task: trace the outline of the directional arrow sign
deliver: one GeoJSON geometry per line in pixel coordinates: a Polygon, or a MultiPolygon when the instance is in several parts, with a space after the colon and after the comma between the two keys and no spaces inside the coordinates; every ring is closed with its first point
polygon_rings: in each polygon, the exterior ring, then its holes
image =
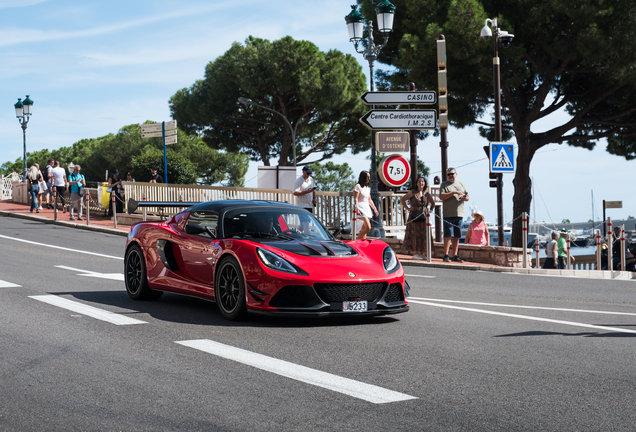
{"type": "Polygon", "coordinates": [[[177,142],[177,135],[173,135],[173,136],[166,137],[164,143],[166,144],[164,145],[176,144],[177,142]]]}
{"type": "MultiPolygon", "coordinates": [[[[162,131],[157,131],[159,132],[142,133],[142,138],[162,137],[162,131]]],[[[166,138],[167,136],[176,135],[178,130],[174,129],[165,132],[166,138]]]]}
{"type": "Polygon", "coordinates": [[[371,110],[359,120],[369,129],[400,130],[414,130],[435,129],[437,126],[436,110],[371,110]]]}
{"type": "Polygon", "coordinates": [[[171,120],[173,121],[169,121],[165,122],[165,129],[166,131],[172,129],[176,129],[177,127],[177,121],[175,120],[171,120]]]}
{"type": "Polygon", "coordinates": [[[147,124],[141,125],[141,131],[142,133],[151,132],[162,131],[162,124],[160,123],[154,123],[152,124],[147,124]]]}
{"type": "Polygon", "coordinates": [[[490,173],[514,173],[516,168],[515,163],[515,146],[512,144],[500,142],[490,142],[490,173]]]}
{"type": "Polygon", "coordinates": [[[381,105],[395,105],[418,104],[434,104],[436,101],[436,94],[432,91],[405,91],[401,92],[367,92],[360,96],[360,100],[367,105],[372,105],[376,104],[381,105]]]}

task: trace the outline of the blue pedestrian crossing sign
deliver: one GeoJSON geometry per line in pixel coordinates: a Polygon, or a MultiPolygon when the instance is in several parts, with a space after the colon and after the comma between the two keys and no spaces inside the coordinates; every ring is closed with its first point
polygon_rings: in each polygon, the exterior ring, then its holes
{"type": "Polygon", "coordinates": [[[514,173],[516,168],[515,161],[515,145],[509,143],[497,142],[490,142],[490,173],[514,173]]]}

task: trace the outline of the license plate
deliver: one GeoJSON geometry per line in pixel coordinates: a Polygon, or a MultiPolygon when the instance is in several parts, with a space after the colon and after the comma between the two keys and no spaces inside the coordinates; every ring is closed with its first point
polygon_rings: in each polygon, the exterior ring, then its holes
{"type": "Polygon", "coordinates": [[[343,302],[343,311],[346,312],[363,312],[368,310],[368,305],[367,301],[347,301],[343,302]]]}

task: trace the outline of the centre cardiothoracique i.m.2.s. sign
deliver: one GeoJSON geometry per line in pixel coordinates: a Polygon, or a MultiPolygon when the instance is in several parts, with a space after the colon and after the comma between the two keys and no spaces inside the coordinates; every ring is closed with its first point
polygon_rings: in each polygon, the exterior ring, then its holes
{"type": "Polygon", "coordinates": [[[435,129],[437,126],[437,114],[435,110],[371,110],[360,119],[361,123],[371,130],[377,129],[386,130],[414,130],[435,129]]]}

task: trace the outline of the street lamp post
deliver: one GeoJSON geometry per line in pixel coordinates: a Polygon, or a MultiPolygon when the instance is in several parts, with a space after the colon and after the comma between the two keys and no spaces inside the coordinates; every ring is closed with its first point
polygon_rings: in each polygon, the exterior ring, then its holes
{"type": "MultiPolygon", "coordinates": [[[[387,0],[384,0],[375,7],[378,24],[378,30],[383,36],[383,42],[379,45],[375,45],[373,34],[373,23],[371,20],[367,21],[364,17],[357,9],[357,5],[351,6],[352,10],[345,18],[348,28],[350,41],[354,44],[355,49],[357,53],[363,54],[363,58],[369,62],[370,74],[370,91],[374,91],[374,63],[377,59],[380,52],[388,42],[389,34],[392,30],[395,11],[396,7],[387,0]],[[359,49],[360,43],[363,39],[364,27],[365,21],[367,25],[366,49],[359,49]]],[[[371,220],[372,226],[369,236],[384,238],[385,234],[382,222],[382,209],[380,205],[376,162],[375,131],[371,130],[371,163],[370,167],[371,187],[370,194],[375,206],[378,211],[378,216],[374,216],[371,220]]],[[[373,105],[370,109],[374,109],[373,105]]]]}
{"type": "Polygon", "coordinates": [[[297,164],[296,157],[296,148],[295,144],[296,130],[299,124],[301,119],[305,116],[311,113],[311,111],[303,114],[298,120],[295,126],[293,128],[286,116],[279,112],[270,108],[260,105],[248,98],[243,97],[239,97],[238,100],[241,103],[247,106],[252,105],[260,108],[277,114],[281,116],[290,130],[292,135],[293,159],[293,165],[295,168],[297,164]]]}
{"type": "MultiPolygon", "coordinates": [[[[501,94],[500,73],[500,60],[498,56],[498,42],[501,41],[503,47],[508,48],[513,40],[514,35],[500,29],[497,23],[497,19],[486,19],[480,35],[482,39],[487,40],[493,37],[494,46],[493,69],[494,94],[495,112],[495,142],[502,142],[501,94]],[[488,26],[488,22],[493,26],[494,34],[488,26]]],[[[497,192],[497,207],[498,229],[498,245],[503,247],[504,243],[503,224],[503,174],[499,173],[496,180],[497,192]]]]}
{"type": "Polygon", "coordinates": [[[20,123],[23,130],[23,171],[22,182],[26,182],[27,176],[27,168],[26,145],[26,134],[27,124],[32,113],[32,109],[33,101],[29,98],[28,94],[23,102],[19,97],[18,102],[14,105],[16,112],[16,116],[20,123]]]}

